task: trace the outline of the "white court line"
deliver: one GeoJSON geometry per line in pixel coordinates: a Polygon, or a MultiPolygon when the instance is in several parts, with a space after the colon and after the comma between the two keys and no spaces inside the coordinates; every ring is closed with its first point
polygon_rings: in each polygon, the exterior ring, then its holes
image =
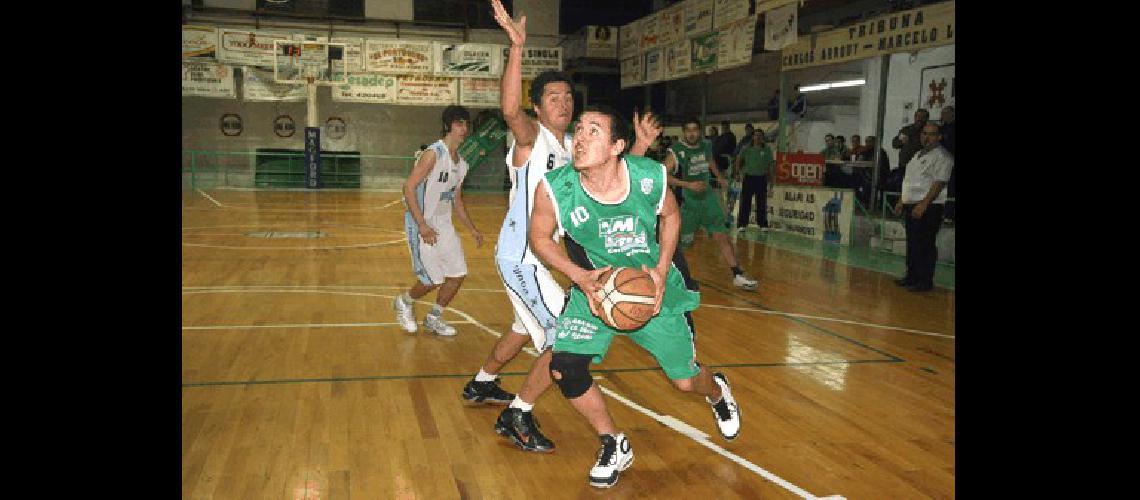
{"type": "MultiPolygon", "coordinates": [[[[305,324],[286,324],[264,325],[223,325],[201,326],[183,326],[181,330],[231,330],[248,329],[271,328],[338,328],[343,327],[347,328],[364,327],[391,326],[399,326],[400,323],[361,323],[319,324],[315,323],[305,324]]],[[[451,324],[471,324],[467,321],[452,321],[451,324]]]]}
{"type": "Polygon", "coordinates": [[[224,209],[224,205],[219,202],[212,197],[207,194],[200,189],[196,189],[200,194],[208,199],[212,202],[219,207],[223,207],[224,209]]]}
{"type": "MultiPolygon", "coordinates": [[[[708,441],[708,435],[674,417],[654,413],[604,387],[599,384],[599,388],[612,398],[648,416],[679,433],[690,438],[751,471],[803,498],[810,499],[819,498],[771,473],[749,461],[713,443],[708,441]]],[[[367,293],[324,290],[214,290],[182,291],[183,294],[227,293],[314,293],[374,297],[393,298],[393,296],[367,293]]],[[[463,311],[447,307],[446,309],[465,318],[467,322],[475,325],[497,338],[501,337],[501,333],[491,329],[463,311]]],[[[525,351],[535,357],[539,355],[533,347],[526,347],[525,351]]],[[[843,496],[834,495],[823,498],[836,499],[843,499],[843,496]]]]}
{"type": "MultiPolygon", "coordinates": [[[[862,322],[851,320],[764,309],[753,307],[741,307],[702,303],[700,307],[716,308],[783,316],[834,322],[881,329],[900,331],[913,334],[944,338],[955,340],[956,336],[939,333],[917,330],[894,326],[862,322]]],[[[233,285],[229,286],[181,287],[184,290],[244,289],[306,289],[319,288],[342,289],[406,289],[402,286],[382,285],[311,285],[233,285]]],[[[505,289],[492,289],[470,288],[465,287],[461,290],[477,292],[506,293],[505,289]]]]}
{"type": "Polygon", "coordinates": [[[406,243],[406,239],[401,239],[383,242],[348,245],[338,245],[307,247],[293,247],[283,246],[279,247],[269,246],[232,246],[190,243],[182,243],[183,246],[225,249],[234,250],[322,250],[353,249],[370,248],[379,247],[401,243],[406,243]]]}
{"type": "Polygon", "coordinates": [[[825,317],[763,309],[709,304],[701,304],[701,307],[708,307],[753,312],[799,318],[833,322],[884,329],[901,331],[915,334],[949,339],[954,340],[956,336],[939,333],[917,330],[886,325],[882,325],[842,319],[825,317]]]}

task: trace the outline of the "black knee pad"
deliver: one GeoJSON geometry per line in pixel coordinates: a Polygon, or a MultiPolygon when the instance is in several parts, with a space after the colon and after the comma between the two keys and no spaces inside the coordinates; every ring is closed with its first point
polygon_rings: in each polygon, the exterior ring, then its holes
{"type": "Polygon", "coordinates": [[[593,356],[573,353],[555,352],[551,357],[550,368],[552,379],[559,387],[564,396],[573,399],[582,395],[592,386],[593,381],[589,371],[589,364],[593,356]],[[554,372],[558,372],[561,378],[555,377],[554,372]]]}

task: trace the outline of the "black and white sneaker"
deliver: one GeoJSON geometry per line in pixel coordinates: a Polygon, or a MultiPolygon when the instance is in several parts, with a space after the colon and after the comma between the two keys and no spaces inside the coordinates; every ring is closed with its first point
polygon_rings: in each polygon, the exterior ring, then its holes
{"type": "Polygon", "coordinates": [[[598,488],[609,488],[617,483],[620,473],[631,467],[634,457],[631,446],[624,433],[620,433],[615,436],[607,434],[599,436],[602,442],[602,447],[599,451],[597,463],[590,471],[589,477],[590,485],[598,488]]]}
{"type": "Polygon", "coordinates": [[[495,380],[491,381],[480,382],[473,379],[466,384],[462,392],[462,398],[467,402],[473,404],[483,403],[504,405],[509,404],[514,400],[515,395],[504,390],[499,385],[500,379],[496,378],[495,380]]]}
{"type": "Polygon", "coordinates": [[[725,376],[719,372],[713,373],[713,380],[721,387],[722,393],[722,397],[719,402],[713,403],[706,396],[706,400],[710,403],[719,432],[727,440],[732,440],[736,438],[739,432],[741,424],[740,412],[736,402],[731,393],[729,384],[725,376]]]}
{"type": "Polygon", "coordinates": [[[545,453],[554,452],[554,443],[543,435],[539,430],[539,426],[532,413],[516,408],[506,408],[500,413],[494,428],[497,433],[508,438],[522,450],[545,453]]]}

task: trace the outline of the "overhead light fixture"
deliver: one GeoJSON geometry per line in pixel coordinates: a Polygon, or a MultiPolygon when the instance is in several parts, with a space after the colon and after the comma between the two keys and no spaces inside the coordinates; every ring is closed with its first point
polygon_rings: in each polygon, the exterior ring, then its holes
{"type": "Polygon", "coordinates": [[[803,92],[807,92],[825,90],[833,88],[838,88],[865,85],[865,79],[856,79],[854,80],[850,80],[816,84],[808,86],[801,86],[800,91],[803,92]]]}

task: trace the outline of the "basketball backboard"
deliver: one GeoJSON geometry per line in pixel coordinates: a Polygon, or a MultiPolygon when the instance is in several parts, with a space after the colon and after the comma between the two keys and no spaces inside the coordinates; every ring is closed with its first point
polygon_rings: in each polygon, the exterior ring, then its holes
{"type": "Polygon", "coordinates": [[[346,44],[310,41],[274,40],[274,79],[279,83],[306,84],[311,77],[314,83],[327,85],[347,83],[344,59],[346,44]]]}

